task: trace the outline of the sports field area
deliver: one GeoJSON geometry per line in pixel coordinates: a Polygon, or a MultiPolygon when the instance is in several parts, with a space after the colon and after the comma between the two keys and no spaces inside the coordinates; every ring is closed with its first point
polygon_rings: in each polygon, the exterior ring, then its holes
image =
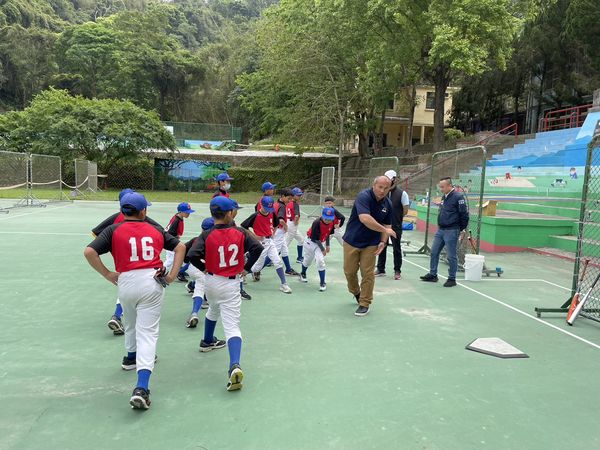
{"type": "MultiPolygon", "coordinates": [[[[117,201],[93,202],[76,201],[37,208],[18,208],[0,216],[2,275],[0,279],[1,335],[0,374],[0,448],[278,449],[473,449],[600,449],[600,433],[596,425],[597,403],[591,398],[592,376],[600,372],[600,337],[596,324],[582,319],[568,328],[563,315],[535,317],[535,306],[559,306],[569,297],[573,262],[529,253],[486,254],[488,265],[504,269],[504,276],[485,278],[480,282],[460,282],[456,289],[444,289],[441,283],[422,283],[418,277],[426,272],[427,256],[406,255],[400,282],[388,277],[376,279],[375,299],[368,317],[354,317],[355,300],[347,291],[342,266],[342,249],[335,240],[327,260],[327,292],[318,292],[318,277],[314,266],[309,269],[309,284],[289,279],[293,295],[281,294],[273,269],[265,269],[260,283],[248,282],[246,289],[253,297],[242,306],[244,389],[235,393],[225,391],[228,360],[227,349],[204,354],[197,351],[203,328],[187,329],[184,325],[192,304],[182,282],[169,285],[162,313],[157,363],[152,380],[152,407],[148,412],[131,411],[128,402],[136,374],[121,370],[120,362],[124,354],[123,337],[116,336],[105,326],[114,308],[116,289],[89,267],[82,252],[91,239],[90,229],[118,209],[117,201]],[[528,359],[501,359],[465,350],[465,346],[478,337],[500,337],[529,355],[528,359]]],[[[208,216],[208,204],[192,204],[197,212],[187,219],[185,239],[199,233],[201,220],[208,216]]],[[[164,225],[174,213],[176,203],[154,202],[147,215],[164,225]]],[[[402,237],[414,243],[422,242],[422,235],[413,230],[402,237]]],[[[254,209],[248,204],[237,216],[242,220],[254,209]]],[[[309,217],[300,222],[303,233],[309,226],[309,217]]],[[[219,323],[216,335],[223,338],[219,323]]]]}

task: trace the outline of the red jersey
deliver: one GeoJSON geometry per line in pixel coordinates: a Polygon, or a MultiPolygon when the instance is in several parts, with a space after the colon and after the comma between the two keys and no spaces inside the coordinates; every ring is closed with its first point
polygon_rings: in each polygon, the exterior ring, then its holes
{"type": "MultiPolygon", "coordinates": [[[[104,229],[113,224],[121,223],[125,220],[125,216],[120,212],[112,215],[103,221],[92,230],[93,236],[98,236],[104,229]]],[[[147,222],[162,230],[162,226],[147,216],[144,220],[147,222]]]]}
{"type": "Polygon", "coordinates": [[[230,196],[229,192],[220,189],[213,195],[212,199],[213,198],[220,196],[223,196],[229,198],[230,198],[230,196]]]}
{"type": "Polygon", "coordinates": [[[259,237],[272,237],[274,230],[279,224],[279,219],[274,212],[266,214],[266,216],[258,212],[255,212],[242,223],[241,226],[246,229],[252,228],[255,234],[259,237]]]}
{"type": "Polygon", "coordinates": [[[245,230],[231,225],[216,225],[212,229],[205,231],[195,240],[187,254],[187,259],[200,270],[209,272],[211,274],[226,277],[234,277],[241,273],[244,269],[249,272],[263,250],[263,246],[245,230]],[[249,254],[245,263],[245,253],[249,254]]]}
{"type": "Polygon", "coordinates": [[[163,230],[146,222],[135,220],[124,220],[126,221],[107,227],[89,246],[101,255],[111,251],[113,257],[116,271],[121,273],[133,270],[164,267],[160,257],[163,248],[173,251],[180,241],[163,230]]]}
{"type": "Polygon", "coordinates": [[[183,235],[184,231],[184,219],[180,217],[176,214],[171,219],[167,227],[167,232],[175,237],[179,237],[183,235]]]}
{"type": "Polygon", "coordinates": [[[312,241],[329,242],[329,236],[333,233],[334,227],[334,222],[327,224],[320,219],[316,219],[313,223],[310,229],[308,230],[307,235],[312,241]]]}

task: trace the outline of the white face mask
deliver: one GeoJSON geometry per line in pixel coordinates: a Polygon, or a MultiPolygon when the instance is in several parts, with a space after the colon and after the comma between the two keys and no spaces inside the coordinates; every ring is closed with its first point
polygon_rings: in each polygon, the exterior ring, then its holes
{"type": "Polygon", "coordinates": [[[230,190],[231,186],[231,183],[227,182],[225,184],[224,182],[223,189],[226,191],[230,190]]]}

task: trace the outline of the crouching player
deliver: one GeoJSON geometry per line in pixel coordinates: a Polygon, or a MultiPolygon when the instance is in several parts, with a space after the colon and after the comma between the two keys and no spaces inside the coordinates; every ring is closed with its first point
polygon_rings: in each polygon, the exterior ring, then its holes
{"type": "Polygon", "coordinates": [[[228,375],[227,391],[242,389],[243,374],[240,363],[242,340],[239,324],[240,319],[241,299],[239,287],[241,272],[249,271],[263,251],[263,246],[244,229],[236,227],[233,223],[237,203],[223,196],[212,198],[210,205],[211,214],[216,224],[212,229],[203,232],[195,241],[187,255],[191,263],[200,270],[206,272],[205,291],[209,306],[205,319],[204,339],[200,342],[200,351],[205,352],[228,346],[230,359],[228,375]],[[214,335],[215,325],[220,316],[223,325],[226,341],[217,339],[214,335]],[[246,252],[248,261],[244,262],[246,252]]]}
{"type": "Polygon", "coordinates": [[[305,283],[308,282],[306,273],[308,267],[312,264],[313,260],[316,260],[320,281],[320,286],[319,291],[326,291],[325,271],[326,267],[325,260],[325,256],[330,250],[330,236],[334,231],[335,212],[333,208],[325,207],[322,211],[322,216],[314,221],[307,234],[307,238],[304,243],[304,257],[302,265],[302,271],[300,277],[300,281],[305,283]]]}
{"type": "Polygon", "coordinates": [[[175,280],[185,255],[185,246],[176,238],[163,230],[144,221],[148,204],[144,196],[137,193],[125,194],[121,200],[121,210],[125,217],[123,222],[109,226],[86,248],[84,254],[90,265],[110,282],[118,286],[118,294],[124,313],[125,344],[127,355],[123,358],[122,367],[125,370],[137,369],[138,380],[130,400],[131,406],[135,409],[148,409],[150,405],[149,379],[154,366],[156,354],[156,345],[159,333],[159,323],[164,294],[164,287],[175,280]],[[160,256],[163,248],[174,252],[174,260],[170,273],[166,276],[160,256]],[[99,255],[111,252],[114,259],[115,271],[110,271],[103,263],[99,255]]]}
{"type": "MultiPolygon", "coordinates": [[[[188,273],[193,279],[194,287],[192,295],[193,304],[192,307],[192,311],[186,322],[186,328],[195,328],[197,325],[199,320],[198,316],[199,310],[208,308],[208,304],[205,300],[205,273],[194,266],[190,264],[188,268],[188,273]]],[[[201,227],[203,231],[208,231],[214,227],[214,219],[211,217],[203,220],[201,227]]],[[[189,263],[189,259],[187,255],[197,238],[194,238],[185,244],[186,248],[186,257],[184,260],[185,263],[189,263]]]]}

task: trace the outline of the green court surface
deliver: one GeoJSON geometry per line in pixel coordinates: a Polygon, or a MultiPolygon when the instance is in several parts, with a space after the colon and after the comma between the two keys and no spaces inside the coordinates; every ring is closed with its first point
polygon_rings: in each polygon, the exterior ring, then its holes
{"type": "MultiPolygon", "coordinates": [[[[462,282],[453,290],[418,281],[428,261],[425,256],[407,255],[403,268],[403,279],[377,278],[374,304],[366,318],[354,317],[355,301],[347,292],[342,267],[342,249],[335,240],[327,260],[328,291],[320,294],[314,265],[309,271],[309,285],[290,279],[293,295],[280,294],[273,269],[265,269],[260,283],[248,282],[247,290],[254,298],[242,304],[244,390],[226,392],[227,349],[203,354],[197,351],[203,326],[191,330],[183,327],[192,303],[181,282],[169,286],[162,315],[157,364],[151,382],[152,408],[145,412],[132,411],[128,404],[136,374],[120,370],[124,338],[113,336],[105,324],[113,312],[116,289],[89,267],[81,254],[91,238],[88,230],[117,209],[117,202],[80,202],[50,205],[45,208],[15,209],[0,215],[1,247],[0,318],[0,448],[87,449],[105,448],[194,449],[582,449],[600,448],[600,432],[596,420],[598,406],[590,391],[594,377],[600,373],[600,327],[583,318],[568,328],[561,316],[534,318],[534,306],[559,306],[569,294],[572,265],[566,261],[527,253],[487,255],[489,266],[501,266],[506,274],[476,282],[462,282]],[[465,346],[477,337],[500,337],[528,354],[531,358],[503,360],[465,350],[465,346]]],[[[174,212],[175,203],[154,203],[148,214],[164,225],[174,212]]],[[[197,211],[186,223],[186,237],[196,235],[208,206],[195,204],[197,211]]],[[[404,237],[416,243],[422,236],[408,231],[404,237]]],[[[252,212],[250,206],[240,211],[240,219],[252,212]]],[[[217,337],[224,337],[218,324],[217,337]]]]}

